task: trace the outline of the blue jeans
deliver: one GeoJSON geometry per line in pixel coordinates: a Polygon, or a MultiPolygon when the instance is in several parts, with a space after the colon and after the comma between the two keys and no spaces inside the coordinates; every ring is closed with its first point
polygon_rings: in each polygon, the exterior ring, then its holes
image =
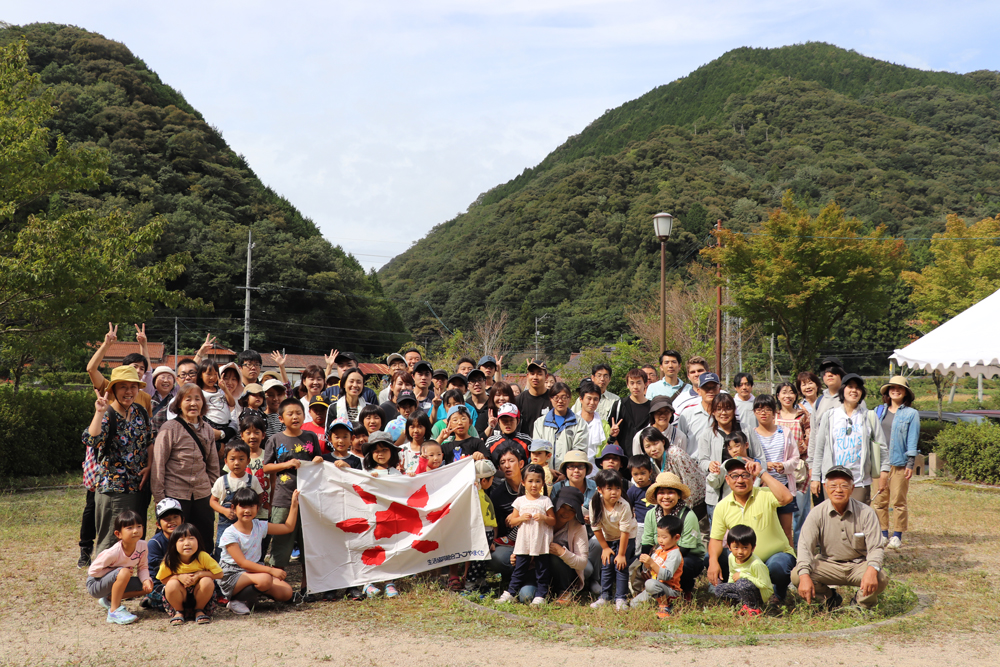
{"type": "Polygon", "coordinates": [[[812,508],[812,497],[810,491],[798,491],[795,496],[796,510],[793,521],[793,541],[797,550],[801,529],[812,508]]]}
{"type": "Polygon", "coordinates": [[[620,570],[616,568],[613,557],[618,555],[619,541],[608,541],[608,546],[615,553],[607,565],[601,564],[601,597],[609,601],[612,596],[612,586],[614,585],[615,599],[628,599],[628,587],[629,567],[635,558],[635,540],[630,538],[625,552],[626,566],[620,570]]]}
{"type": "MultiPolygon", "coordinates": [[[[784,600],[787,588],[791,581],[791,572],[796,562],[796,557],[785,552],[778,552],[769,557],[765,562],[768,568],[771,581],[775,594],[780,600],[784,600]]],[[[721,571],[720,575],[723,583],[729,579],[728,560],[730,552],[728,548],[724,548],[719,558],[719,562],[721,571]]],[[[709,563],[709,558],[706,554],[706,564],[709,563]]]]}
{"type": "Polygon", "coordinates": [[[535,589],[534,597],[545,598],[548,593],[552,572],[550,568],[550,553],[538,556],[520,555],[515,556],[515,564],[507,591],[513,595],[519,594],[523,588],[534,583],[535,589]],[[535,568],[532,574],[529,568],[533,559],[535,568]]]}

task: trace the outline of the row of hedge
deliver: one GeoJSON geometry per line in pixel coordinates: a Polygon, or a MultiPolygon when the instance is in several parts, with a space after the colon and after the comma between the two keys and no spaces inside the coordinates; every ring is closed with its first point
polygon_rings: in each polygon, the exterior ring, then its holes
{"type": "Polygon", "coordinates": [[[977,423],[968,423],[964,422],[944,429],[937,435],[934,452],[945,461],[948,469],[958,479],[991,484],[1000,484],[1000,426],[989,422],[977,423]]]}
{"type": "Polygon", "coordinates": [[[0,386],[0,478],[56,474],[80,469],[85,450],[81,438],[82,431],[90,422],[94,409],[94,392],[56,390],[48,391],[26,388],[16,392],[9,386],[0,386]]]}

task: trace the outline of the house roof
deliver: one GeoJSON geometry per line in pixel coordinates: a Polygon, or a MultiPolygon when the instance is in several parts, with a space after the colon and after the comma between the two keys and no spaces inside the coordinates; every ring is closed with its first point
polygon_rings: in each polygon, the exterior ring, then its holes
{"type": "MultiPolygon", "coordinates": [[[[109,368],[114,368],[120,366],[124,358],[130,354],[135,353],[141,353],[141,347],[138,342],[122,341],[117,341],[110,345],[104,357],[103,365],[109,368]]],[[[162,364],[165,350],[165,343],[155,343],[151,342],[147,344],[150,357],[150,364],[154,366],[162,364]]],[[[100,346],[100,342],[91,344],[95,349],[100,346]]]]}
{"type": "MultiPolygon", "coordinates": [[[[325,361],[323,355],[314,355],[288,354],[286,361],[286,371],[299,372],[308,366],[313,365],[318,365],[321,369],[325,367],[325,361]]],[[[385,364],[367,363],[359,363],[359,368],[367,375],[378,374],[387,375],[391,373],[390,369],[385,364]]],[[[265,356],[262,371],[277,370],[277,366],[272,363],[269,357],[265,356]]]]}

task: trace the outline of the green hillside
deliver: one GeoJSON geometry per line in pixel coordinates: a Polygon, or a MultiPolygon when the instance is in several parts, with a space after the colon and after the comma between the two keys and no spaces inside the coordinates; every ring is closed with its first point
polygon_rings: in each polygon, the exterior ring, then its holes
{"type": "Polygon", "coordinates": [[[123,207],[136,211],[139,224],[153,216],[163,216],[170,222],[156,253],[160,257],[188,250],[193,260],[172,288],[212,303],[212,311],[160,311],[147,328],[151,340],[173,340],[174,316],[180,317],[181,348],[197,347],[206,330],[218,335],[223,344],[242,350],[244,282],[248,229],[255,238],[252,284],[265,290],[253,293],[251,345],[260,349],[286,348],[288,352],[313,353],[329,349],[331,339],[344,348],[373,353],[396,348],[406,337],[399,312],[382,293],[377,275],[367,274],[355,259],[323,238],[315,224],[258,179],[245,160],[228,146],[220,133],[174,89],[167,85],[124,45],[78,28],[49,23],[0,29],[0,46],[22,38],[27,39],[31,67],[54,92],[59,111],[51,127],[74,143],[94,144],[111,151],[111,183],[96,192],[62,194],[38,205],[39,209],[123,207]]]}
{"type": "MultiPolygon", "coordinates": [[[[787,189],[811,211],[835,200],[850,214],[873,224],[886,224],[892,233],[922,238],[942,229],[946,212],[977,219],[1000,212],[997,153],[1000,148],[1000,73],[983,71],[964,75],[916,70],[875,60],[826,44],[813,43],[774,49],[738,49],[670,84],[658,88],[603,115],[531,169],[486,193],[463,214],[434,228],[427,237],[388,264],[380,273],[387,293],[401,300],[404,321],[418,334],[439,328],[428,303],[450,328],[467,328],[486,307],[504,307],[517,317],[518,345],[532,341],[534,317],[552,313],[543,326],[548,352],[560,355],[578,347],[613,341],[628,332],[625,310],[652,297],[659,283],[659,245],[652,235],[651,215],[663,209],[679,218],[668,246],[672,280],[684,280],[684,268],[707,241],[709,227],[720,217],[728,228],[746,229],[778,204],[787,189]]],[[[915,258],[925,256],[915,243],[915,258]]]]}

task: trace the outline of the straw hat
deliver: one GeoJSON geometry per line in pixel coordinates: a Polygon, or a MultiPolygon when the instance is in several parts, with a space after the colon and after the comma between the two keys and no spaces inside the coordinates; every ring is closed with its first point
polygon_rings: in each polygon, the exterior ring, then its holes
{"type": "Polygon", "coordinates": [[[123,365],[113,369],[111,375],[110,379],[105,389],[109,397],[113,398],[114,394],[113,389],[116,384],[129,382],[135,383],[141,388],[146,386],[146,383],[141,380],[136,369],[130,365],[123,365]]]}
{"type": "Polygon", "coordinates": [[[674,473],[670,472],[662,472],[657,475],[655,482],[648,488],[645,496],[647,501],[651,504],[655,504],[656,491],[661,488],[668,488],[677,490],[681,496],[681,500],[685,500],[689,498],[691,493],[689,487],[683,483],[679,477],[674,473]]]}
{"type": "Polygon", "coordinates": [[[887,396],[888,391],[891,386],[896,386],[901,387],[906,390],[910,401],[912,403],[915,397],[911,389],[909,388],[907,379],[902,376],[894,376],[889,381],[880,388],[880,393],[883,397],[887,396]]]}
{"type": "Polygon", "coordinates": [[[590,463],[585,452],[577,450],[571,450],[565,454],[559,469],[561,474],[565,475],[565,470],[568,463],[581,463],[586,465],[586,475],[590,475],[593,470],[593,464],[590,463]]]}

